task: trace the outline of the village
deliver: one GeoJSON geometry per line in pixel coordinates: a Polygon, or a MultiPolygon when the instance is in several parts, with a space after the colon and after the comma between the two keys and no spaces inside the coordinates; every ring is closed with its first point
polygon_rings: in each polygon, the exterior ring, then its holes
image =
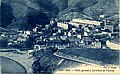
{"type": "MultiPolygon", "coordinates": [[[[24,54],[24,51],[28,52],[27,53],[28,59],[37,60],[35,59],[40,59],[47,56],[52,55],[54,55],[58,57],[66,58],[67,55],[62,55],[58,52],[57,51],[63,50],[75,49],[74,51],[78,48],[92,48],[97,50],[98,49],[104,49],[102,50],[111,49],[116,51],[120,50],[118,49],[120,45],[118,39],[119,41],[119,29],[118,25],[112,25],[110,21],[106,19],[102,21],[85,20],[83,19],[77,18],[70,21],[57,20],[53,19],[50,20],[50,24],[42,25],[36,24],[36,27],[31,30],[12,30],[8,31],[4,29],[1,29],[0,36],[0,46],[1,52],[5,52],[16,51],[19,53],[24,54]],[[60,54],[61,56],[58,55],[60,54]]],[[[94,61],[98,62],[95,60],[87,60],[82,58],[82,60],[88,63],[90,62],[88,61],[94,62],[94,61]]],[[[71,58],[70,60],[73,60],[70,55],[69,57],[71,58]]],[[[75,58],[75,59],[73,58],[74,60],[78,60],[75,58]]],[[[80,58],[81,60],[81,57],[79,57],[80,58]]],[[[61,59],[60,61],[62,62],[61,59]]]]}
{"type": "Polygon", "coordinates": [[[45,49],[49,47],[54,47],[59,49],[69,47],[75,46],[78,47],[83,46],[95,48],[102,48],[104,49],[109,48],[116,49],[119,44],[118,43],[118,38],[119,34],[117,28],[119,28],[119,27],[115,25],[111,25],[110,21],[106,20],[102,21],[103,22],[88,20],[83,20],[79,18],[77,19],[72,19],[74,20],[67,22],[69,21],[60,21],[56,22],[53,18],[50,22],[50,24],[42,26],[42,25],[37,24],[35,28],[34,27],[32,31],[26,31],[8,32],[1,32],[0,38],[1,40],[1,46],[10,48],[11,47],[19,48],[24,49],[22,48],[27,48],[36,50],[45,49]],[[111,44],[115,46],[113,48],[111,45],[111,44]],[[3,39],[5,40],[2,40],[3,39]]]}

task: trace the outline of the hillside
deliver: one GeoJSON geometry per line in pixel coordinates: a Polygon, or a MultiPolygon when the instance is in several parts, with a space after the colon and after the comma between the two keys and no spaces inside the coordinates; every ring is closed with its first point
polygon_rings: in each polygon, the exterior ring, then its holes
{"type": "Polygon", "coordinates": [[[47,24],[50,19],[51,18],[56,17],[63,20],[70,20],[74,18],[78,18],[89,19],[99,20],[99,16],[101,15],[105,15],[105,17],[112,21],[116,23],[118,20],[118,7],[119,3],[118,0],[2,0],[1,8],[0,10],[2,10],[1,12],[2,22],[0,26],[3,27],[7,28],[10,27],[17,28],[17,26],[19,26],[18,29],[23,29],[21,28],[27,29],[23,27],[27,27],[30,25],[32,25],[33,28],[35,25],[36,24],[47,24]],[[34,19],[32,23],[29,22],[31,22],[31,18],[33,18],[34,16],[34,19]],[[47,20],[42,20],[45,19],[47,20]],[[24,17],[24,21],[23,19],[24,17]],[[22,21],[23,23],[21,23],[22,21]],[[22,24],[22,26],[20,25],[22,24]]]}

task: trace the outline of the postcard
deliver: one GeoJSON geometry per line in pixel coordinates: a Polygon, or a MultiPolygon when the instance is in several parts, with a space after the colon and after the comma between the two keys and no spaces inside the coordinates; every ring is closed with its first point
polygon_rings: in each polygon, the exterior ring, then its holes
{"type": "Polygon", "coordinates": [[[0,70],[1,74],[120,74],[120,53],[119,32],[120,25],[119,22],[120,18],[119,13],[119,0],[0,0],[0,27],[0,70]]]}

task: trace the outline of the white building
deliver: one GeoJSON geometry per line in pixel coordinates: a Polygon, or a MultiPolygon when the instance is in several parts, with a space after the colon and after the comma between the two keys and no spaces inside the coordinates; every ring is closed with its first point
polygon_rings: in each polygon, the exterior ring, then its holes
{"type": "Polygon", "coordinates": [[[84,32],[90,32],[89,28],[88,27],[84,27],[84,32]]]}
{"type": "Polygon", "coordinates": [[[72,33],[70,32],[68,32],[68,36],[71,37],[72,35],[72,33]]]}
{"type": "Polygon", "coordinates": [[[52,18],[50,21],[50,24],[54,24],[55,22],[56,21],[52,18]]]}
{"type": "Polygon", "coordinates": [[[72,31],[75,32],[76,32],[76,28],[72,28],[72,31]]]}
{"type": "Polygon", "coordinates": [[[58,33],[61,33],[62,32],[61,29],[58,29],[58,33]]]}
{"type": "Polygon", "coordinates": [[[5,36],[5,34],[1,34],[0,36],[3,37],[5,36]]]}
{"type": "Polygon", "coordinates": [[[101,42],[94,42],[94,46],[97,48],[101,48],[102,44],[101,46],[101,42]]]}
{"type": "Polygon", "coordinates": [[[29,35],[32,33],[29,31],[24,31],[24,34],[29,35]]]}
{"type": "Polygon", "coordinates": [[[34,50],[28,50],[28,55],[31,56],[32,56],[32,52],[34,52],[34,50]]]}
{"type": "Polygon", "coordinates": [[[71,21],[78,23],[86,24],[91,25],[96,25],[100,26],[100,22],[98,21],[86,20],[85,20],[78,18],[79,19],[74,19],[71,21]]]}
{"type": "Polygon", "coordinates": [[[37,27],[32,30],[35,32],[37,32],[38,27],[37,27]]]}
{"type": "Polygon", "coordinates": [[[61,36],[59,37],[63,40],[65,40],[69,37],[65,36],[61,36]]]}
{"type": "Polygon", "coordinates": [[[56,40],[57,38],[58,37],[52,36],[49,38],[52,42],[52,40],[56,40]]]}
{"type": "Polygon", "coordinates": [[[79,23],[71,22],[73,21],[70,22],[68,23],[77,27],[79,27],[80,24],[79,23]]]}
{"type": "Polygon", "coordinates": [[[34,50],[39,51],[37,50],[45,49],[47,48],[43,45],[34,45],[34,50]]]}
{"type": "Polygon", "coordinates": [[[64,32],[64,35],[67,35],[67,32],[64,32]]]}
{"type": "Polygon", "coordinates": [[[82,38],[81,34],[77,34],[77,38],[81,39],[82,38]]]}
{"type": "Polygon", "coordinates": [[[109,41],[106,41],[106,45],[112,49],[116,50],[120,50],[120,44],[113,43],[109,41]]]}
{"type": "Polygon", "coordinates": [[[68,29],[68,25],[69,24],[65,23],[58,22],[57,25],[58,27],[63,28],[67,30],[68,29]]]}
{"type": "Polygon", "coordinates": [[[79,27],[81,25],[93,25],[100,26],[100,22],[98,21],[86,20],[85,20],[78,18],[79,19],[74,19],[68,24],[75,25],[73,26],[79,27]]]}
{"type": "Polygon", "coordinates": [[[88,36],[88,33],[86,32],[84,32],[84,36],[88,36]]]}

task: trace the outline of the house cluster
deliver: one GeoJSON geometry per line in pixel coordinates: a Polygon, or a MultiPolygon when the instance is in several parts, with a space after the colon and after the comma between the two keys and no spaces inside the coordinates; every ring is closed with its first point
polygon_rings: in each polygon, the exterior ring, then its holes
{"type": "Polygon", "coordinates": [[[35,26],[37,27],[33,29],[33,32],[37,34],[32,36],[37,36],[36,38],[34,37],[34,38],[36,42],[34,45],[34,49],[37,50],[46,49],[50,47],[54,47],[60,49],[64,49],[70,47],[80,47],[82,46],[96,48],[101,48],[105,49],[109,47],[108,46],[106,42],[107,40],[108,42],[111,38],[112,36],[113,38],[119,33],[114,32],[114,28],[113,25],[111,25],[110,21],[106,20],[99,22],[101,21],[84,20],[83,20],[79,18],[78,19],[74,19],[71,21],[57,21],[57,22],[54,20],[53,19],[51,20],[49,25],[45,25],[43,28],[41,25],[35,26]]]}
{"type": "Polygon", "coordinates": [[[71,20],[73,21],[67,22],[57,22],[57,27],[61,27],[60,28],[64,29],[64,33],[66,33],[63,35],[67,35],[67,37],[72,44],[76,44],[78,46],[83,44],[86,45],[97,48],[108,48],[107,43],[106,45],[106,41],[111,39],[111,37],[116,37],[114,36],[118,35],[118,32],[114,32],[114,27],[111,23],[111,22],[107,20],[101,21],[99,21],[85,20],[79,18],[75,19],[71,20]]]}
{"type": "Polygon", "coordinates": [[[65,34],[64,36],[65,32],[64,34],[64,29],[60,28],[56,28],[58,27],[52,22],[52,23],[48,25],[44,25],[46,26],[39,28],[41,27],[37,27],[33,29],[33,32],[32,35],[35,41],[34,44],[34,50],[37,50],[46,49],[50,47],[53,47],[54,49],[54,47],[59,49],[64,48],[68,46],[67,39],[66,41],[67,37],[65,34]],[[36,28],[36,31],[34,31],[35,30],[36,28]]]}
{"type": "Polygon", "coordinates": [[[1,44],[1,46],[10,48],[11,47],[15,47],[13,48],[20,47],[20,44],[27,44],[25,42],[28,40],[31,33],[30,31],[21,31],[15,32],[11,31],[9,32],[2,32],[2,34],[0,36],[1,39],[0,42],[5,44],[1,44]],[[5,39],[5,40],[4,41],[4,39],[5,39]]]}
{"type": "Polygon", "coordinates": [[[116,37],[118,34],[119,33],[114,31],[114,27],[115,26],[111,25],[110,21],[106,20],[100,21],[84,20],[79,18],[69,21],[57,21],[53,19],[51,19],[50,24],[42,25],[36,24],[36,27],[31,31],[18,31],[15,33],[9,32],[1,33],[0,35],[0,39],[3,38],[7,38],[7,46],[11,46],[11,45],[15,46],[19,45],[31,44],[32,48],[34,48],[34,50],[48,49],[50,47],[61,49],[69,47],[79,47],[83,46],[87,47],[102,48],[108,48],[106,41],[110,41],[110,39],[116,37]],[[27,44],[26,43],[27,40],[27,44]]]}

